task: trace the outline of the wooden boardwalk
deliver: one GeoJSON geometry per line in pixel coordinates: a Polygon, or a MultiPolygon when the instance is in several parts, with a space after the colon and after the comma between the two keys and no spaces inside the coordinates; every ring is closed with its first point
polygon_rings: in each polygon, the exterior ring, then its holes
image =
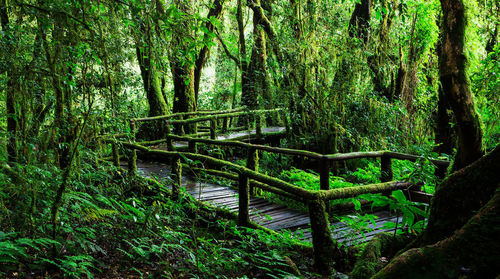
{"type": "MultiPolygon", "coordinates": [[[[284,205],[273,203],[258,197],[250,197],[250,219],[255,222],[265,227],[276,231],[285,230],[289,230],[294,231],[298,238],[308,241],[312,241],[309,216],[308,214],[288,207],[284,205]]],[[[182,185],[186,190],[190,194],[196,199],[218,207],[225,208],[233,212],[237,213],[238,209],[238,191],[228,186],[196,181],[187,173],[182,178],[182,185]]],[[[371,224],[367,227],[372,231],[365,232],[366,239],[361,234],[357,233],[341,222],[332,223],[332,234],[333,238],[342,243],[349,245],[369,240],[376,234],[387,230],[383,228],[384,224],[388,222],[396,222],[399,217],[392,216],[388,211],[380,211],[372,213],[377,216],[375,227],[371,224]]],[[[143,161],[137,163],[139,173],[149,177],[164,178],[170,176],[170,167],[163,164],[143,161]]]]}
{"type": "MultiPolygon", "coordinates": [[[[216,140],[242,140],[240,141],[250,140],[257,134],[255,129],[251,130],[246,130],[225,134],[217,135],[216,140]]],[[[266,127],[261,129],[262,135],[265,136],[271,134],[275,134],[284,133],[286,129],[285,127],[266,127]]],[[[175,141],[173,145],[176,148],[180,148],[187,147],[188,143],[185,141],[175,141]]],[[[166,144],[160,144],[154,147],[160,149],[166,150],[166,144]]]]}

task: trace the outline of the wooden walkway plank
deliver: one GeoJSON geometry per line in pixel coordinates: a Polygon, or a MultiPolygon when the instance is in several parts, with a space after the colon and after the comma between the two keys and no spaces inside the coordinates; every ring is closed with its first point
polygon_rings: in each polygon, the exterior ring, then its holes
{"type": "MultiPolygon", "coordinates": [[[[294,235],[305,241],[312,241],[309,216],[307,213],[302,212],[289,208],[285,205],[273,203],[259,197],[250,197],[249,210],[251,220],[263,226],[276,231],[285,230],[290,230],[295,231],[294,235]]],[[[204,182],[193,181],[191,177],[183,175],[182,186],[191,195],[196,199],[228,210],[237,213],[238,209],[238,191],[228,186],[204,182]]],[[[389,211],[383,210],[370,213],[378,217],[375,221],[375,226],[370,223],[367,227],[373,231],[365,232],[365,239],[361,234],[357,233],[340,221],[332,223],[332,237],[337,241],[350,245],[367,241],[372,238],[378,233],[392,230],[384,229],[384,224],[388,222],[396,222],[397,218],[402,218],[393,216],[389,211]]],[[[145,162],[138,162],[138,171],[148,177],[158,177],[162,178],[170,176],[170,166],[163,164],[145,162]]]]}

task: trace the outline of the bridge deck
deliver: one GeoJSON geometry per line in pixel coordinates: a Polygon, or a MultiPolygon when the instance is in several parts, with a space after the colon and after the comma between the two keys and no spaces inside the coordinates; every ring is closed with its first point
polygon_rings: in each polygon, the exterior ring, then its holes
{"type": "MultiPolygon", "coordinates": [[[[312,239],[310,226],[310,222],[308,214],[288,207],[284,205],[273,203],[258,197],[250,197],[250,219],[259,224],[270,229],[278,231],[287,229],[295,232],[298,238],[308,241],[312,239]]],[[[188,175],[183,175],[182,182],[182,186],[186,188],[186,191],[198,200],[235,212],[238,212],[238,194],[236,190],[228,186],[196,181],[188,175]]],[[[332,224],[333,229],[332,235],[337,241],[349,244],[367,241],[377,234],[388,230],[383,228],[384,224],[388,222],[396,222],[400,217],[393,216],[387,211],[377,211],[372,214],[378,216],[374,227],[371,223],[368,227],[373,230],[364,234],[366,237],[364,240],[361,234],[357,233],[343,223],[339,222],[332,224]]],[[[145,162],[138,162],[138,171],[146,176],[162,178],[170,175],[170,167],[159,163],[145,162]]]]}
{"type": "MultiPolygon", "coordinates": [[[[216,140],[243,140],[251,138],[251,137],[256,135],[256,130],[254,129],[252,130],[247,130],[217,135],[216,140]]],[[[284,133],[286,129],[284,128],[286,127],[265,127],[267,128],[262,128],[262,135],[267,135],[271,134],[284,133]]],[[[182,147],[187,147],[188,145],[189,144],[185,141],[175,141],[173,146],[177,148],[182,147]]],[[[161,144],[156,147],[162,149],[163,149],[167,148],[165,144],[161,144]]]]}

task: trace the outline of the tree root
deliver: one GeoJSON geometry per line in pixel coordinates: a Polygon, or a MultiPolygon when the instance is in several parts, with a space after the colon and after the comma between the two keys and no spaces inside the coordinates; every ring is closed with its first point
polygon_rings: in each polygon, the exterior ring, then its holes
{"type": "Polygon", "coordinates": [[[373,277],[377,279],[384,278],[494,278],[500,275],[500,243],[499,239],[500,233],[500,188],[497,188],[494,197],[474,216],[459,230],[452,236],[432,245],[411,249],[392,260],[388,265],[373,277]]]}
{"type": "Polygon", "coordinates": [[[360,279],[369,278],[384,267],[387,263],[387,259],[391,258],[396,252],[405,247],[405,245],[412,239],[404,235],[396,236],[392,233],[382,233],[376,235],[364,248],[355,265],[349,277],[352,279],[360,279]]]}

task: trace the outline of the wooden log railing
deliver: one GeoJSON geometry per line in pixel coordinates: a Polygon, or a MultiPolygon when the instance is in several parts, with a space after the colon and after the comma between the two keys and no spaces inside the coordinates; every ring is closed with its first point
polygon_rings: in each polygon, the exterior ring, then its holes
{"type": "Polygon", "coordinates": [[[241,112],[245,110],[247,108],[243,107],[232,109],[227,110],[211,111],[213,110],[207,111],[185,112],[176,113],[165,115],[156,116],[152,117],[136,118],[131,119],[131,121],[138,122],[148,121],[161,120],[176,118],[180,119],[180,118],[193,116],[212,115],[219,115],[237,112],[241,112]]]}
{"type": "MultiPolygon", "coordinates": [[[[131,119],[130,124],[131,135],[124,134],[128,141],[118,141],[116,136],[106,139],[113,147],[113,162],[119,166],[119,151],[118,146],[129,149],[128,158],[129,174],[135,174],[137,167],[137,151],[156,156],[167,158],[171,160],[174,180],[172,191],[173,199],[177,199],[180,189],[183,165],[193,170],[201,170],[192,162],[201,161],[219,167],[225,167],[228,171],[212,169],[202,169],[209,174],[227,178],[238,182],[239,203],[238,212],[238,224],[244,226],[249,225],[249,196],[257,188],[304,203],[308,209],[311,223],[315,264],[319,269],[329,271],[333,263],[332,252],[338,248],[332,238],[327,216],[328,209],[327,205],[331,200],[348,198],[368,193],[385,193],[400,189],[420,188],[419,186],[408,182],[393,182],[392,159],[416,161],[423,157],[401,153],[388,151],[379,151],[327,154],[321,154],[304,150],[291,149],[254,144],[233,140],[216,140],[217,134],[218,120],[227,120],[234,117],[253,115],[256,122],[256,135],[262,134],[261,113],[283,113],[282,119],[285,123],[286,130],[289,131],[287,116],[283,109],[279,109],[250,111],[239,109],[217,112],[208,112],[184,113],[163,116],[131,119]],[[259,151],[280,154],[305,157],[319,162],[320,190],[307,190],[276,178],[260,173],[258,166],[259,151]],[[360,158],[381,158],[381,183],[346,188],[330,189],[330,172],[333,162],[355,159],[360,158]],[[210,139],[191,136],[180,136],[169,133],[162,139],[139,144],[135,142],[136,123],[146,121],[162,120],[167,125],[185,125],[209,121],[209,131],[201,134],[209,135],[210,139]],[[202,144],[231,147],[247,150],[247,166],[242,166],[214,157],[197,153],[197,144],[202,144]],[[187,141],[188,152],[176,151],[172,141],[187,141]],[[152,149],[147,145],[154,145],[167,142],[167,150],[152,149]],[[185,157],[191,161],[182,162],[185,157]]],[[[433,164],[439,167],[448,167],[449,161],[430,159],[433,164]]],[[[231,130],[224,123],[222,129],[231,130]]]]}
{"type": "MultiPolygon", "coordinates": [[[[167,115],[151,117],[139,118],[130,119],[130,123],[134,123],[150,121],[163,121],[164,125],[176,125],[181,136],[187,125],[197,125],[197,123],[205,122],[209,122],[209,126],[203,129],[204,132],[192,134],[188,136],[202,136],[209,135],[211,139],[216,139],[219,127],[222,127],[221,131],[225,133],[226,132],[235,129],[228,126],[228,120],[232,118],[252,115],[258,117],[253,117],[255,121],[256,133],[256,137],[262,137],[262,132],[261,115],[276,113],[278,114],[284,111],[280,108],[273,109],[255,110],[247,110],[243,108],[223,111],[179,113],[167,115]],[[222,125],[219,125],[219,120],[222,120],[222,125]]],[[[245,127],[239,127],[239,130],[246,129],[250,129],[250,123],[245,127]]],[[[282,121],[287,125],[288,121],[286,118],[282,121]]],[[[171,129],[167,129],[167,133],[170,134],[168,131],[171,129]]],[[[287,126],[286,128],[287,132],[289,129],[287,126]]],[[[284,117],[287,115],[280,114],[284,117]]]]}
{"type": "MultiPolygon", "coordinates": [[[[249,197],[251,192],[250,188],[255,187],[305,203],[309,212],[312,231],[315,265],[330,270],[333,263],[332,252],[338,248],[331,235],[331,231],[328,223],[326,203],[331,200],[353,197],[361,194],[390,192],[399,189],[409,189],[416,186],[413,182],[396,182],[392,181],[354,187],[334,189],[328,189],[325,185],[329,175],[328,166],[319,173],[323,176],[320,190],[306,190],[284,181],[258,172],[258,150],[291,155],[305,156],[311,158],[317,159],[329,166],[329,162],[360,158],[383,158],[384,162],[382,168],[390,168],[390,159],[416,160],[421,157],[411,155],[386,151],[323,155],[309,151],[280,148],[234,141],[219,141],[211,139],[206,139],[168,135],[166,139],[175,140],[187,140],[188,144],[201,143],[244,148],[248,150],[247,166],[241,166],[234,163],[209,156],[192,152],[183,152],[171,150],[158,150],[128,142],[119,142],[123,147],[144,152],[149,155],[171,158],[173,163],[172,168],[175,179],[173,187],[174,199],[178,195],[182,173],[181,158],[189,158],[189,162],[185,162],[190,168],[200,170],[196,165],[188,165],[195,161],[199,161],[226,168],[231,172],[209,169],[203,169],[208,173],[238,181],[239,204],[238,209],[238,224],[244,226],[249,224],[249,197]]],[[[436,160],[430,160],[436,165],[447,165],[448,161],[436,160]]],[[[386,175],[381,180],[386,180],[390,176],[386,175]]]]}

